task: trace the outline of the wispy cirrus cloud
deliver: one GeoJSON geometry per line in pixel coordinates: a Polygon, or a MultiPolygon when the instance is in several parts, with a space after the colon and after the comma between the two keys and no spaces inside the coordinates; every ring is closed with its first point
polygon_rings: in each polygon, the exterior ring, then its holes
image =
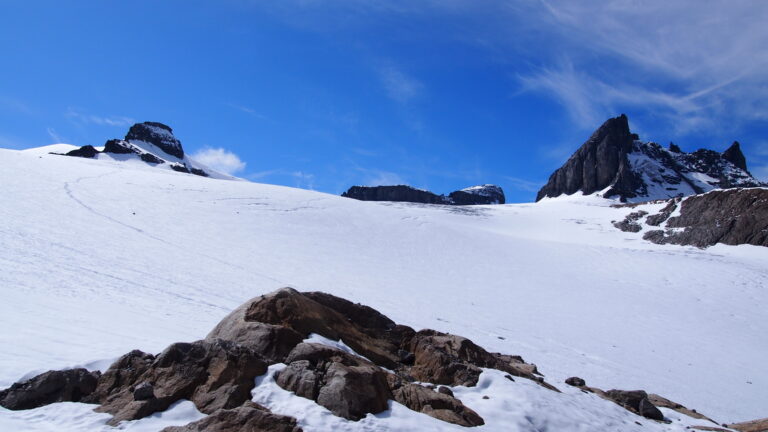
{"type": "Polygon", "coordinates": [[[267,120],[268,118],[254,109],[243,105],[232,103],[225,104],[231,108],[232,108],[242,112],[259,119],[263,120],[267,120]]]}
{"type": "Polygon", "coordinates": [[[424,86],[420,81],[409,75],[399,68],[392,65],[381,66],[378,71],[379,77],[388,96],[390,98],[400,103],[407,103],[419,96],[422,93],[424,86]]]}
{"type": "Polygon", "coordinates": [[[535,15],[553,48],[552,55],[537,59],[538,63],[529,73],[517,75],[523,89],[548,93],[567,109],[574,121],[585,127],[592,127],[601,120],[631,106],[652,111],[656,117],[667,120],[677,132],[685,133],[695,128],[711,128],[737,121],[768,120],[768,106],[762,103],[768,95],[768,28],[768,3],[721,1],[723,0],[669,2],[657,0],[639,2],[631,0],[610,0],[602,2],[555,2],[539,0],[545,13],[535,15]]]}
{"type": "Polygon", "coordinates": [[[46,132],[53,142],[54,143],[66,143],[66,140],[59,135],[56,131],[56,130],[50,127],[48,127],[47,129],[46,127],[46,132]]]}
{"type": "Polygon", "coordinates": [[[102,125],[120,127],[125,127],[133,125],[136,121],[130,117],[122,116],[100,116],[86,113],[78,109],[71,107],[69,107],[64,115],[71,120],[78,123],[102,125]]]}
{"type": "Polygon", "coordinates": [[[505,176],[504,178],[509,186],[510,184],[513,189],[528,192],[536,192],[543,186],[545,182],[531,181],[529,180],[511,176],[505,176]]]}
{"type": "Polygon", "coordinates": [[[400,185],[408,184],[403,177],[396,173],[387,171],[379,170],[370,170],[367,175],[366,179],[364,181],[364,186],[400,185]]]}

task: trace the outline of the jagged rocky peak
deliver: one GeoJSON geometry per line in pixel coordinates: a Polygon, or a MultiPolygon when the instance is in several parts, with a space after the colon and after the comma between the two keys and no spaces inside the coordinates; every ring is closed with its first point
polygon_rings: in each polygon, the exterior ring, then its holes
{"type": "Polygon", "coordinates": [[[672,142],[667,150],[656,143],[641,141],[638,136],[630,132],[628,118],[623,114],[605,122],[568,160],[565,164],[551,175],[548,182],[538,193],[537,200],[580,192],[586,195],[599,193],[604,197],[636,202],[692,195],[723,188],[766,186],[748,173],[746,160],[737,141],[722,154],[713,150],[701,149],[688,154],[672,142]]]}
{"type": "Polygon", "coordinates": [[[163,166],[179,172],[189,173],[206,177],[211,175],[201,168],[196,166],[185,154],[181,143],[173,134],[171,127],[158,122],[135,123],[129,130],[124,139],[111,139],[106,141],[103,150],[99,151],[91,145],[87,145],[67,153],[67,156],[90,158],[98,158],[101,153],[115,159],[122,160],[137,158],[146,163],[156,166],[163,166]],[[125,155],[120,157],[114,155],[125,155]]]}
{"type": "Polygon", "coordinates": [[[439,195],[432,192],[405,185],[379,186],[352,186],[345,192],[341,194],[344,197],[365,201],[382,201],[407,202],[428,204],[459,205],[504,204],[505,198],[502,188],[496,185],[487,184],[474,186],[452,192],[447,195],[439,195]]]}
{"type": "Polygon", "coordinates": [[[157,122],[144,122],[135,124],[131,127],[125,137],[125,141],[136,142],[134,141],[149,143],[157,147],[166,153],[181,159],[184,157],[184,152],[180,141],[174,136],[171,128],[164,124],[157,122]]]}
{"type": "Polygon", "coordinates": [[[745,171],[747,171],[746,159],[741,150],[740,145],[738,141],[734,141],[734,142],[726,151],[722,153],[722,157],[733,164],[737,167],[745,171]]]}

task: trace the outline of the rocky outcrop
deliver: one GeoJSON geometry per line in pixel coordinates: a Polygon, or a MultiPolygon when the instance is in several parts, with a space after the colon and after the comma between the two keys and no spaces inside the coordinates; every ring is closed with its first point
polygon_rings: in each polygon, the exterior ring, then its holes
{"type": "Polygon", "coordinates": [[[345,192],[341,196],[364,201],[378,201],[407,202],[428,204],[459,205],[504,204],[505,200],[504,192],[499,186],[486,184],[487,185],[475,186],[452,192],[448,196],[442,195],[404,185],[388,186],[353,186],[345,192]]]}
{"type": "MultiPolygon", "coordinates": [[[[165,432],[224,431],[271,431],[300,432],[295,419],[274,414],[250,401],[256,378],[266,373],[268,364],[285,363],[274,374],[275,383],[283,389],[316,402],[335,415],[354,421],[387,410],[392,399],[408,408],[443,421],[467,427],[484,425],[484,419],[455,396],[448,386],[476,386],[483,367],[504,371],[508,379],[514,382],[513,376],[529,379],[550,390],[559,391],[544,381],[536,366],[525,362],[518,356],[489,352],[465,337],[429,330],[418,331],[398,324],[372,308],[321,292],[301,293],[289,287],[248,301],[223,319],[204,340],[191,343],[175,343],[157,356],[134,350],[121,357],[103,374],[82,369],[48,372],[0,392],[1,404],[10,409],[28,409],[59,401],[76,401],[99,404],[95,411],[112,414],[110,425],[142,418],[167,409],[174,403],[183,399],[190,401],[208,417],[181,427],[166,428],[165,432]],[[304,342],[312,334],[343,343],[336,346],[304,342]]],[[[595,393],[636,413],[655,420],[663,419],[655,405],[681,408],[666,399],[640,391],[601,390],[586,386],[584,381],[572,378],[567,383],[595,393]]]]}
{"type": "Polygon", "coordinates": [[[643,230],[643,239],[659,244],[693,245],[702,248],[720,243],[728,245],[748,244],[758,246],[768,246],[768,188],[753,188],[743,189],[736,189],[720,190],[684,198],[672,199],[657,213],[650,215],[643,211],[630,213],[623,221],[613,223],[616,227],[624,231],[637,232],[643,230]]]}
{"type": "Polygon", "coordinates": [[[584,379],[577,377],[570,377],[565,380],[566,384],[577,387],[582,387],[586,386],[586,383],[584,379]]]}
{"type": "Polygon", "coordinates": [[[727,427],[742,432],[768,432],[768,418],[750,421],[731,424],[728,424],[727,427]]]}
{"type": "Polygon", "coordinates": [[[412,410],[426,414],[443,421],[468,427],[484,425],[484,420],[474,411],[467,407],[459,400],[455,398],[451,390],[446,387],[439,387],[438,391],[416,384],[404,382],[394,375],[389,375],[390,386],[394,399],[398,402],[412,410]]]}
{"type": "Polygon", "coordinates": [[[404,185],[396,185],[392,186],[375,186],[371,187],[361,186],[352,186],[346,192],[342,193],[343,197],[351,198],[364,201],[385,201],[406,202],[430,204],[447,204],[444,197],[425,190],[418,189],[404,185]]]}
{"type": "Polygon", "coordinates": [[[252,402],[248,402],[242,406],[231,409],[221,409],[200,420],[178,427],[166,427],[160,432],[302,432],[302,428],[298,428],[296,419],[286,416],[274,414],[267,409],[252,402]]]}
{"type": "Polygon", "coordinates": [[[21,410],[35,408],[57,402],[79,402],[94,392],[100,375],[99,372],[90,372],[85,369],[80,368],[60,371],[49,371],[23,382],[13,384],[10,388],[0,391],[0,406],[12,410],[21,410]]]}
{"type": "Polygon", "coordinates": [[[125,137],[125,141],[132,142],[144,142],[155,146],[167,154],[174,156],[180,159],[184,159],[184,152],[181,143],[173,134],[172,129],[168,126],[158,122],[144,122],[135,124],[131,127],[125,137]]]}
{"type": "Polygon", "coordinates": [[[545,197],[554,197],[564,194],[569,195],[579,192],[590,194],[606,189],[605,197],[619,196],[625,198],[634,198],[641,181],[632,170],[627,155],[632,149],[634,138],[630,131],[627,117],[623,114],[618,117],[609,119],[595,131],[592,135],[568,160],[565,164],[551,175],[547,183],[537,194],[537,201],[545,197]]]}
{"type": "Polygon", "coordinates": [[[359,420],[369,413],[378,413],[388,409],[388,400],[393,398],[387,382],[387,372],[368,361],[334,348],[319,344],[301,343],[294,348],[285,361],[287,367],[277,375],[276,381],[279,386],[298,395],[315,401],[338,416],[353,420],[359,420]]]}
{"type": "Polygon", "coordinates": [[[79,148],[66,153],[67,156],[81,157],[86,158],[94,158],[99,152],[94,147],[90,145],[86,145],[79,148]]]}
{"type": "Polygon", "coordinates": [[[664,416],[658,408],[651,403],[646,392],[641,390],[632,391],[616,390],[610,390],[604,393],[606,397],[623,407],[644,417],[654,420],[660,421],[664,420],[664,416]]]}
{"type": "Polygon", "coordinates": [[[755,179],[747,170],[746,160],[737,141],[723,153],[702,149],[687,154],[673,144],[666,150],[656,143],[640,141],[638,136],[630,132],[628,120],[625,114],[605,122],[568,160],[565,164],[551,175],[547,183],[537,194],[537,200],[580,192],[586,195],[601,192],[605,198],[618,198],[622,201],[645,201],[697,194],[720,188],[747,187],[766,185],[755,179]]]}
{"type": "Polygon", "coordinates": [[[674,410],[689,417],[709,421],[713,423],[717,423],[715,421],[700,413],[695,410],[689,409],[681,404],[672,401],[656,394],[648,394],[647,397],[650,402],[655,406],[659,408],[666,408],[674,410]]]}
{"type": "Polygon", "coordinates": [[[115,425],[121,421],[138,419],[166,409],[175,402],[184,399],[191,400],[201,412],[210,414],[220,409],[229,409],[237,407],[250,399],[250,392],[254,385],[255,378],[266,373],[266,364],[254,351],[230,341],[217,340],[213,342],[205,341],[173,344],[156,357],[139,351],[133,351],[122,357],[107,370],[99,381],[97,388],[86,401],[100,403],[97,411],[113,414],[109,424],[115,425]]]}
{"type": "Polygon", "coordinates": [[[448,196],[448,198],[453,205],[468,205],[491,204],[505,204],[505,196],[502,188],[496,185],[488,184],[483,185],[474,186],[452,192],[448,196]]]}
{"type": "Polygon", "coordinates": [[[87,145],[71,151],[64,155],[89,158],[95,158],[101,153],[111,155],[131,155],[148,164],[169,166],[174,171],[194,174],[207,177],[211,175],[201,168],[195,166],[185,155],[181,143],[173,134],[172,130],[169,126],[156,122],[145,122],[135,124],[130,128],[124,139],[111,139],[106,142],[102,151],[96,150],[93,146],[87,145]]]}

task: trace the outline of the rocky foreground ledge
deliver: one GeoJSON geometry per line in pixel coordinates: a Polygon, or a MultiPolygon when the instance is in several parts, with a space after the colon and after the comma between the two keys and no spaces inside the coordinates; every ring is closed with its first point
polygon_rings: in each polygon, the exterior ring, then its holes
{"type": "MultiPolygon", "coordinates": [[[[288,287],[246,302],[221,321],[203,341],[173,344],[156,356],[136,350],[122,356],[104,373],[82,369],[50,371],[0,391],[0,405],[11,410],[30,409],[57,402],[70,401],[97,404],[95,411],[112,414],[110,425],[142,418],[165,410],[179,400],[190,400],[207,417],[184,426],[165,428],[164,432],[221,431],[257,431],[300,432],[296,419],[274,413],[250,400],[257,376],[265,375],[269,364],[283,363],[287,366],[275,376],[276,384],[297,395],[314,401],[339,417],[354,420],[387,410],[389,401],[394,400],[410,409],[446,422],[468,427],[483,425],[484,419],[456,398],[447,386],[476,386],[483,367],[504,371],[508,379],[530,379],[549,391],[560,391],[546,381],[535,365],[526,362],[519,356],[489,352],[463,337],[431,330],[418,331],[396,323],[372,308],[321,292],[299,292],[288,287]],[[303,342],[313,334],[342,342],[354,350],[354,354],[327,345],[303,342]]],[[[602,390],[587,386],[583,379],[573,377],[565,383],[596,394],[646,418],[665,422],[659,407],[674,409],[693,417],[709,420],[704,416],[661,397],[640,391],[602,390]]]]}

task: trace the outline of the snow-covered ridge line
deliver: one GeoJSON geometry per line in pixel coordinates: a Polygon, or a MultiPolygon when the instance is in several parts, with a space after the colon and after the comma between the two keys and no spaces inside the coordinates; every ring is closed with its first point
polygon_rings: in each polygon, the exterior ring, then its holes
{"type": "Polygon", "coordinates": [[[158,122],[146,122],[135,124],[130,128],[124,139],[109,139],[103,148],[98,149],[92,146],[87,145],[61,154],[69,156],[118,161],[139,160],[151,166],[169,169],[174,171],[221,179],[235,179],[232,177],[212,170],[192,160],[185,154],[180,141],[174,136],[170,127],[158,122]]]}

